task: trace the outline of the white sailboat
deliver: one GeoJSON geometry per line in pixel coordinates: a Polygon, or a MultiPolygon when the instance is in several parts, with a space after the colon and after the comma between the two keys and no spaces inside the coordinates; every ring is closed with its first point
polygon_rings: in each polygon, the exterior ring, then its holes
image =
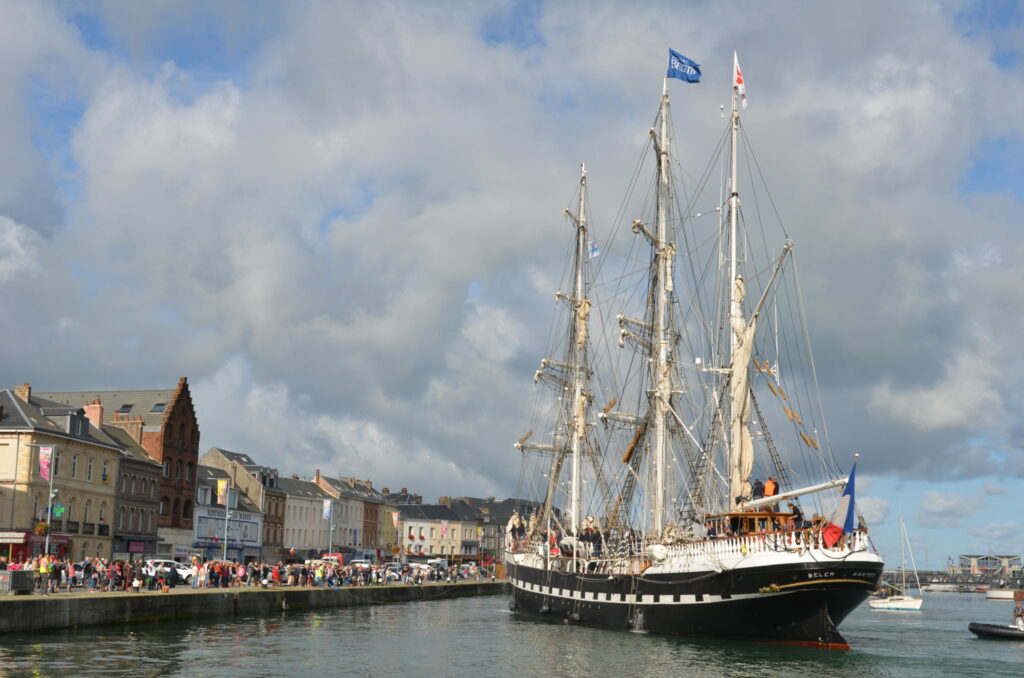
{"type": "Polygon", "coordinates": [[[899,593],[869,600],[869,609],[878,610],[909,611],[920,610],[924,599],[919,596],[912,596],[907,593],[907,570],[906,555],[909,551],[914,580],[917,590],[921,592],[921,585],[919,580],[903,518],[901,513],[900,518],[901,559],[901,585],[899,593]]]}
{"type": "MultiPolygon", "coordinates": [[[[622,236],[610,238],[599,261],[604,269],[616,255],[624,267],[598,285],[587,208],[587,173],[583,172],[566,218],[573,237],[550,348],[533,378],[540,386],[530,431],[515,444],[524,461],[518,495],[527,499],[508,524],[504,558],[512,587],[511,609],[521,617],[676,635],[705,635],[836,648],[848,647],[836,626],[876,588],[883,566],[854,510],[854,472],[843,474],[829,447],[791,243],[784,230],[760,223],[761,210],[741,210],[740,176],[758,179],[757,170],[741,175],[739,162],[753,156],[741,133],[739,102],[745,101],[745,85],[735,63],[731,113],[717,149],[727,182],[720,194],[705,187],[717,164],[712,161],[696,195],[686,196],[677,184],[667,76],[655,122],[649,133],[651,184],[626,196],[622,236]],[[757,478],[766,478],[775,495],[760,496],[757,478]]],[[[669,77],[697,73],[699,66],[670,51],[669,77]]]]}

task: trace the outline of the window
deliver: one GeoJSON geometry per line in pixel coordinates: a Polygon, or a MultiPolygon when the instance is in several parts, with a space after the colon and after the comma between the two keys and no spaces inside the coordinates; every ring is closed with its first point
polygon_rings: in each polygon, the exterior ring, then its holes
{"type": "Polygon", "coordinates": [[[137,478],[133,476],[131,480],[131,491],[132,495],[137,494],[137,478]]]}
{"type": "Polygon", "coordinates": [[[170,471],[170,461],[165,459],[163,465],[162,473],[165,478],[169,477],[170,471]]]}
{"type": "Polygon", "coordinates": [[[180,515],[180,499],[176,497],[173,503],[173,516],[177,516],[180,515]]]}
{"type": "Polygon", "coordinates": [[[193,478],[194,472],[194,464],[189,462],[186,468],[186,475],[185,480],[190,482],[193,478]]]}
{"type": "Polygon", "coordinates": [[[105,503],[101,503],[99,508],[99,512],[98,519],[100,523],[103,523],[105,519],[105,513],[106,505],[105,503]]]}
{"type": "Polygon", "coordinates": [[[211,505],[211,488],[205,486],[199,488],[199,503],[205,505],[211,505]]]}
{"type": "Polygon", "coordinates": [[[182,518],[187,519],[192,519],[192,504],[190,500],[186,500],[183,505],[182,512],[182,518]]]}
{"type": "Polygon", "coordinates": [[[82,519],[83,523],[87,523],[89,521],[89,517],[91,505],[91,501],[87,500],[83,508],[83,515],[82,519]]]}
{"type": "Polygon", "coordinates": [[[167,516],[168,499],[167,497],[163,497],[160,499],[159,510],[161,516],[167,516]]]}
{"type": "Polygon", "coordinates": [[[90,456],[88,459],[87,457],[86,476],[86,480],[91,482],[93,474],[93,460],[90,456]]]}
{"type": "Polygon", "coordinates": [[[59,476],[60,471],[60,467],[61,455],[58,451],[53,454],[52,472],[54,477],[59,476]]]}
{"type": "Polygon", "coordinates": [[[127,493],[128,485],[128,476],[122,476],[121,481],[121,493],[123,494],[127,493]]]}
{"type": "Polygon", "coordinates": [[[66,516],[66,520],[74,521],[74,507],[75,503],[73,498],[68,502],[66,516]]]}
{"type": "Polygon", "coordinates": [[[130,403],[126,403],[121,405],[116,412],[119,414],[125,414],[130,413],[134,405],[130,403]]]}
{"type": "Polygon", "coordinates": [[[181,460],[178,460],[176,464],[176,473],[175,478],[180,479],[182,475],[182,464],[181,460]]]}
{"type": "Polygon", "coordinates": [[[156,413],[163,412],[166,406],[166,403],[155,403],[150,411],[151,412],[156,413]]]}
{"type": "Polygon", "coordinates": [[[36,520],[40,520],[40,498],[37,494],[34,499],[33,515],[36,520]]]}
{"type": "Polygon", "coordinates": [[[150,488],[150,494],[151,498],[156,496],[156,492],[157,484],[155,480],[151,481],[150,488]]]}
{"type": "Polygon", "coordinates": [[[78,456],[73,454],[71,465],[71,478],[74,479],[77,477],[77,472],[78,456]]]}
{"type": "Polygon", "coordinates": [[[125,507],[120,507],[118,511],[118,529],[123,530],[125,529],[125,507]]]}
{"type": "Polygon", "coordinates": [[[101,481],[105,483],[109,482],[108,467],[108,461],[103,461],[101,481]]]}

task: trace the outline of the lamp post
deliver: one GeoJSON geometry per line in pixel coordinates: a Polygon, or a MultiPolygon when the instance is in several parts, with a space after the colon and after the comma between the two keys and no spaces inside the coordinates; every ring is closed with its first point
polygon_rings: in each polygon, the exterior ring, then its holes
{"type": "Polygon", "coordinates": [[[231,512],[226,503],[225,505],[225,521],[223,545],[223,560],[227,561],[228,533],[228,526],[231,515],[231,512]]]}

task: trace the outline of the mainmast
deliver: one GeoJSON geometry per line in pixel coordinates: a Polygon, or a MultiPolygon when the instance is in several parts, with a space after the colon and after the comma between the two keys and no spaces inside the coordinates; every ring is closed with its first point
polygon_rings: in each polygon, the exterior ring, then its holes
{"type": "Polygon", "coordinates": [[[660,140],[655,138],[655,145],[658,155],[658,192],[655,237],[656,258],[655,303],[653,324],[652,381],[654,385],[654,411],[653,415],[654,437],[653,461],[654,466],[653,519],[652,529],[656,536],[663,534],[664,526],[667,475],[666,471],[668,438],[666,417],[671,396],[671,384],[669,360],[669,344],[667,331],[669,296],[672,290],[671,273],[671,261],[674,255],[674,245],[669,240],[666,214],[670,198],[669,147],[668,122],[669,109],[668,78],[664,78],[660,112],[660,140]]]}

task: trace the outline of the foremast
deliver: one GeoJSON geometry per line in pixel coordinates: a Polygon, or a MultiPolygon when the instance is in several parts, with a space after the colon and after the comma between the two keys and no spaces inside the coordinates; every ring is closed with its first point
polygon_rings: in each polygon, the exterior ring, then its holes
{"type": "Polygon", "coordinates": [[[556,492],[566,456],[570,456],[570,520],[568,526],[574,536],[579,534],[580,517],[581,458],[585,453],[589,429],[588,418],[592,396],[588,387],[591,371],[588,364],[588,327],[591,305],[586,287],[585,270],[589,255],[587,244],[586,201],[587,176],[585,165],[581,165],[578,211],[575,215],[568,208],[564,212],[575,228],[573,290],[570,296],[558,291],[555,298],[570,305],[572,316],[564,360],[545,358],[535,376],[535,382],[542,380],[552,383],[558,389],[570,395],[564,415],[564,426],[568,439],[557,436],[552,444],[526,442],[532,431],[516,444],[516,449],[549,452],[552,457],[544,503],[539,520],[530,522],[530,537],[535,537],[537,532],[546,529],[551,520],[556,492]]]}

